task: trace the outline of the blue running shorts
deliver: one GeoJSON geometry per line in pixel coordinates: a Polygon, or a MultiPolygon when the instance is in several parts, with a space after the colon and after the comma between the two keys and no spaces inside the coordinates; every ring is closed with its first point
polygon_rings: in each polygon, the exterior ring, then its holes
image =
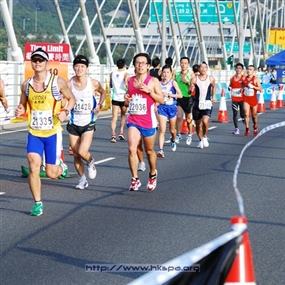
{"type": "Polygon", "coordinates": [[[140,127],[137,125],[132,123],[128,123],[127,125],[128,129],[129,127],[133,127],[137,128],[140,132],[142,137],[148,137],[153,136],[156,132],[156,128],[144,128],[140,127]]]}
{"type": "Polygon", "coordinates": [[[32,153],[36,153],[40,155],[42,157],[44,152],[45,154],[45,160],[47,164],[58,165],[59,165],[61,155],[62,147],[62,133],[61,131],[56,134],[49,137],[38,137],[33,135],[29,133],[28,135],[26,148],[27,154],[32,153]]]}
{"type": "Polygon", "coordinates": [[[162,104],[158,106],[158,114],[166,117],[169,119],[171,119],[177,116],[177,106],[175,105],[168,105],[162,104]]]}

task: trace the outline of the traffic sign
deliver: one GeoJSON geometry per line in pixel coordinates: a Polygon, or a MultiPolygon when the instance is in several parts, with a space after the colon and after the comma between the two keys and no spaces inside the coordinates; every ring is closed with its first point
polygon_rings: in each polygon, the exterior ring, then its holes
{"type": "MultiPolygon", "coordinates": [[[[209,23],[218,23],[218,17],[216,3],[215,1],[198,1],[198,11],[200,11],[200,21],[202,24],[209,23]]],[[[179,23],[194,23],[192,8],[189,0],[181,0],[179,1],[175,1],[175,5],[178,16],[179,23]]],[[[221,19],[223,23],[235,23],[234,14],[232,1],[224,1],[219,3],[219,7],[220,11],[221,19]]],[[[159,21],[162,22],[162,11],[163,5],[162,0],[156,0],[155,5],[157,10],[159,21]]],[[[150,23],[156,23],[157,21],[153,1],[150,4],[150,23]]],[[[170,2],[171,9],[174,23],[178,21],[177,20],[173,2],[170,2]]],[[[239,1],[236,1],[235,4],[238,21],[239,23],[239,1]]],[[[166,21],[169,22],[169,14],[167,8],[166,13],[166,21]]],[[[196,11],[194,2],[191,2],[193,6],[195,12],[196,11]]]]}
{"type": "MultiPolygon", "coordinates": [[[[239,44],[236,42],[233,43],[233,47],[232,44],[232,42],[225,42],[226,51],[229,52],[238,53],[239,51],[239,44]]],[[[250,53],[251,51],[251,43],[247,42],[245,44],[244,42],[243,51],[245,53],[250,53]]]]}

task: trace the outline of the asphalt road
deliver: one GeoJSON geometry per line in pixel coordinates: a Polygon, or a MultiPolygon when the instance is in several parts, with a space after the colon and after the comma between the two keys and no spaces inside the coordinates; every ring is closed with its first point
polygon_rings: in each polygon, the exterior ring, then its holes
{"type": "MultiPolygon", "coordinates": [[[[195,134],[190,147],[185,144],[185,135],[176,152],[171,151],[169,143],[165,147],[165,159],[158,159],[158,187],[151,193],[146,190],[148,170],[140,174],[142,186],[139,192],[128,192],[131,177],[127,160],[127,141],[119,141],[115,144],[110,144],[110,118],[99,118],[91,150],[97,162],[98,175],[94,181],[89,180],[89,187],[82,191],[75,190],[75,186],[78,180],[72,162],[72,157],[65,152],[66,161],[73,177],[62,180],[42,179],[44,214],[39,217],[28,216],[33,203],[26,178],[21,178],[20,165],[27,165],[25,154],[26,130],[3,131],[0,135],[0,173],[1,179],[0,194],[0,285],[13,284],[29,285],[34,283],[47,285],[62,284],[126,284],[142,274],[125,272],[109,273],[85,273],[85,264],[161,264],[203,244],[230,230],[230,217],[240,214],[233,189],[233,173],[239,156],[243,148],[254,136],[246,137],[242,134],[232,136],[233,123],[216,123],[218,103],[213,113],[209,138],[210,148],[200,150],[196,148],[198,141],[195,134]]],[[[285,284],[285,261],[284,246],[285,226],[284,215],[285,201],[284,196],[285,170],[284,126],[270,131],[258,138],[244,153],[238,175],[238,187],[244,199],[245,213],[248,219],[248,229],[254,259],[256,280],[258,284],[285,284]]],[[[274,111],[269,110],[259,116],[259,129],[283,121],[285,116],[285,108],[274,111]]],[[[68,146],[68,133],[64,130],[64,144],[66,151],[68,146]]],[[[227,102],[229,116],[231,120],[230,102],[227,102]]],[[[243,134],[244,126],[240,122],[240,129],[243,134]]]]}

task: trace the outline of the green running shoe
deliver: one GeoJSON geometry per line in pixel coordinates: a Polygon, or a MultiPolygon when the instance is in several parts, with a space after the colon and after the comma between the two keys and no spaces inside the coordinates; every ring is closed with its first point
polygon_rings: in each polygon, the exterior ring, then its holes
{"type": "Polygon", "coordinates": [[[68,173],[68,168],[66,164],[61,160],[63,159],[60,159],[60,166],[61,166],[63,170],[61,176],[65,178],[66,176],[67,178],[69,171],[68,173]]]}
{"type": "Polygon", "coordinates": [[[31,216],[39,216],[43,214],[43,206],[42,202],[38,203],[35,203],[30,213],[31,216]]]}

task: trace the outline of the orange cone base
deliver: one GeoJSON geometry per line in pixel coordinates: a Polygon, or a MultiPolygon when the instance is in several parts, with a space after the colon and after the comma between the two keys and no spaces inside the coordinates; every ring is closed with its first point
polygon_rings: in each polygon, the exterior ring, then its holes
{"type": "MultiPolygon", "coordinates": [[[[181,132],[183,134],[188,134],[187,120],[185,119],[183,119],[182,127],[181,132]]],[[[195,128],[191,122],[192,126],[192,130],[191,132],[192,134],[195,133],[195,128]]]]}
{"type": "Polygon", "coordinates": [[[266,112],[265,104],[258,104],[258,108],[257,111],[258,113],[262,113],[266,112]]]}
{"type": "Polygon", "coordinates": [[[277,110],[277,106],[276,101],[271,101],[270,104],[269,109],[272,110],[277,110]]]}
{"type": "Polygon", "coordinates": [[[284,107],[284,103],[283,100],[277,100],[277,108],[283,108],[284,107]]]}
{"type": "Polygon", "coordinates": [[[219,110],[217,121],[220,122],[225,123],[229,122],[228,115],[227,111],[225,111],[219,110]]]}
{"type": "MultiPolygon", "coordinates": [[[[256,285],[255,279],[253,262],[250,243],[247,231],[244,231],[242,242],[239,248],[239,251],[229,273],[226,279],[225,285],[236,285],[240,284],[247,285],[256,285]]],[[[233,224],[246,224],[247,222],[246,217],[241,217],[232,217],[231,222],[233,224]]]]}

